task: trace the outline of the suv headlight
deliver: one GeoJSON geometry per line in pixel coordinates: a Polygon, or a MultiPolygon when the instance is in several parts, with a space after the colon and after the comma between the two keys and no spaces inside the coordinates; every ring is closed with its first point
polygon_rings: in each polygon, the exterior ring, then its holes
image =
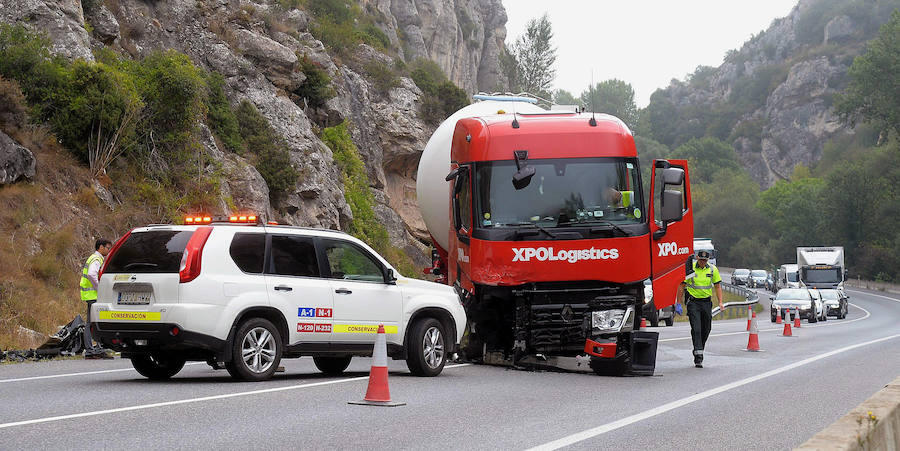
{"type": "Polygon", "coordinates": [[[592,328],[595,333],[613,333],[623,331],[630,331],[633,327],[633,319],[634,311],[632,305],[625,309],[615,309],[596,311],[592,311],[592,328]]]}

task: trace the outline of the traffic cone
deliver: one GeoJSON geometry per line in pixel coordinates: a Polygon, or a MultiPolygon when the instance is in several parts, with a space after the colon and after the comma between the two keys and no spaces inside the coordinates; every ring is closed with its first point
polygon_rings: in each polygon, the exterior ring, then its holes
{"type": "Polygon", "coordinates": [[[757,352],[761,351],[758,340],[758,330],[754,313],[751,318],[748,343],[747,347],[744,351],[757,352]]]}
{"type": "Polygon", "coordinates": [[[796,328],[800,328],[801,327],[801,323],[799,307],[797,307],[795,311],[794,327],[796,328]]]}
{"type": "Polygon", "coordinates": [[[349,404],[381,406],[398,406],[405,405],[405,402],[401,402],[391,401],[389,390],[388,378],[387,357],[386,340],[384,326],[379,325],[373,353],[373,360],[370,372],[368,388],[364,399],[359,401],[348,401],[349,404]]]}
{"type": "Polygon", "coordinates": [[[784,322],[784,327],[782,336],[789,337],[793,336],[792,335],[791,324],[790,325],[789,313],[786,313],[786,318],[784,322]]]}
{"type": "Polygon", "coordinates": [[[747,331],[750,331],[751,327],[752,310],[752,306],[748,306],[748,316],[747,327],[747,331]]]}
{"type": "Polygon", "coordinates": [[[780,307],[777,311],[776,322],[776,324],[782,324],[782,320],[781,311],[780,307]]]}

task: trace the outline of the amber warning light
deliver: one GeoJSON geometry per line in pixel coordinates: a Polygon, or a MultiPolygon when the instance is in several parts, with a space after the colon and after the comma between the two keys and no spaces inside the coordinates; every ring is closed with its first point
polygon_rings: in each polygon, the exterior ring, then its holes
{"type": "Polygon", "coordinates": [[[214,217],[206,215],[199,215],[196,214],[192,215],[188,215],[184,217],[184,225],[206,225],[215,222],[244,223],[248,223],[250,224],[257,223],[258,217],[254,214],[236,214],[225,217],[214,217]]]}

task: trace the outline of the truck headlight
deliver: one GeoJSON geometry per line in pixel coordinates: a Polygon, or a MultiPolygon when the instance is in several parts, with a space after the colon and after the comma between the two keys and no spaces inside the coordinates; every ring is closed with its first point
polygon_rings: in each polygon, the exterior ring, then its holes
{"type": "Polygon", "coordinates": [[[632,322],[634,313],[633,307],[630,306],[625,309],[615,309],[596,311],[592,311],[592,328],[595,333],[612,333],[631,330],[633,326],[632,322]]]}

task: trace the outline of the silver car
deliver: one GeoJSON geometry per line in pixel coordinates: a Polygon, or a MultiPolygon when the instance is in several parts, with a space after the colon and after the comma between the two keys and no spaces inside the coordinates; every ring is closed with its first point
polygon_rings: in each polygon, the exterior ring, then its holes
{"type": "Polygon", "coordinates": [[[810,323],[815,323],[820,320],[825,322],[827,319],[826,311],[822,297],[818,290],[812,290],[804,288],[783,288],[774,296],[769,298],[773,301],[770,308],[771,322],[776,322],[776,314],[780,309],[782,313],[782,317],[786,319],[790,318],[790,314],[796,314],[797,309],[799,309],[801,319],[805,318],[810,323]]]}
{"type": "Polygon", "coordinates": [[[822,296],[826,309],[827,315],[835,316],[839,319],[842,319],[846,317],[848,310],[848,298],[844,292],[834,289],[824,289],[819,291],[822,296]]]}
{"type": "Polygon", "coordinates": [[[765,287],[766,284],[767,274],[765,270],[752,270],[749,276],[747,285],[752,288],[756,288],[765,287]]]}

